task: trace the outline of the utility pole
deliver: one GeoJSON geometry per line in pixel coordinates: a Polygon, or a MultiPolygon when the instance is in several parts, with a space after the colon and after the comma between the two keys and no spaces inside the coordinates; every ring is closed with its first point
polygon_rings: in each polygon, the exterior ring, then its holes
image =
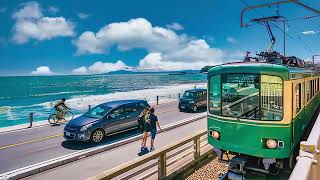
{"type": "Polygon", "coordinates": [[[283,51],[285,57],[286,55],[286,22],[287,21],[283,20],[283,30],[284,28],[283,33],[283,51]]]}
{"type": "Polygon", "coordinates": [[[313,64],[315,64],[315,58],[316,56],[320,57],[320,55],[314,55],[313,54],[312,59],[313,64]]]}

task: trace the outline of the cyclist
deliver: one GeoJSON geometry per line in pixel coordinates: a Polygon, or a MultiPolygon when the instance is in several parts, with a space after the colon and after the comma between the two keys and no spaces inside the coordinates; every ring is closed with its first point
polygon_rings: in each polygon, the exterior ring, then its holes
{"type": "Polygon", "coordinates": [[[65,104],[66,99],[64,98],[62,98],[61,101],[58,102],[54,107],[54,108],[57,112],[57,113],[60,118],[63,118],[63,115],[64,111],[69,110],[71,109],[65,105],[65,104]]]}

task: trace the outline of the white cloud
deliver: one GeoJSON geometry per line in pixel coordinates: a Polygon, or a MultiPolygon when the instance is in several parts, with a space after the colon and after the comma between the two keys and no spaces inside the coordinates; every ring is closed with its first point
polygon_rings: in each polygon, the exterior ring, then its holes
{"type": "Polygon", "coordinates": [[[154,52],[150,53],[142,59],[140,60],[139,65],[139,69],[152,69],[173,70],[200,69],[206,65],[213,65],[218,64],[222,62],[221,60],[223,56],[223,51],[219,49],[210,48],[207,43],[203,40],[194,40],[190,41],[186,47],[176,51],[168,53],[154,52]]]}
{"type": "Polygon", "coordinates": [[[55,73],[51,72],[51,71],[49,67],[47,66],[40,66],[36,68],[36,70],[31,72],[32,75],[52,75],[55,73]]]}
{"type": "Polygon", "coordinates": [[[14,32],[12,39],[15,43],[20,44],[27,42],[31,39],[35,39],[40,41],[43,40],[48,40],[56,37],[60,37],[73,36],[74,34],[74,27],[73,23],[67,20],[63,17],[47,17],[43,16],[42,11],[40,5],[36,2],[27,2],[29,3],[24,3],[22,8],[13,14],[13,18],[15,19],[14,32]]]}
{"type": "Polygon", "coordinates": [[[72,73],[75,74],[80,74],[78,75],[83,74],[87,74],[88,73],[88,69],[84,66],[80,66],[82,67],[79,67],[75,69],[72,70],[72,73]]]}
{"type": "Polygon", "coordinates": [[[48,12],[55,14],[59,12],[59,8],[58,8],[54,6],[50,6],[48,10],[50,11],[48,12]]]}
{"type": "Polygon", "coordinates": [[[167,28],[169,29],[176,30],[177,31],[185,29],[184,28],[182,25],[176,22],[174,22],[174,23],[166,25],[167,28]]]}
{"type": "Polygon", "coordinates": [[[227,39],[227,42],[234,44],[238,42],[237,41],[235,38],[231,37],[227,37],[226,41],[227,39]]]}
{"type": "Polygon", "coordinates": [[[85,19],[89,17],[91,15],[84,13],[78,13],[77,16],[81,19],[85,19]]]}
{"type": "Polygon", "coordinates": [[[123,61],[119,60],[115,63],[110,63],[99,61],[94,63],[90,66],[88,68],[84,66],[82,66],[73,70],[73,74],[97,74],[106,73],[119,70],[129,69],[130,67],[127,66],[123,61]]]}
{"type": "Polygon", "coordinates": [[[139,18],[135,19],[132,19],[127,22],[112,23],[103,27],[96,33],[89,31],[82,33],[78,39],[73,42],[77,47],[77,55],[86,54],[99,54],[107,53],[112,46],[116,46],[121,51],[125,51],[136,48],[141,48],[146,49],[149,53],[146,57],[141,60],[139,68],[156,68],[173,69],[200,68],[205,65],[213,65],[221,62],[223,55],[223,51],[217,48],[210,47],[204,39],[197,39],[184,34],[179,35],[170,29],[161,27],[153,26],[150,22],[143,18],[139,18]],[[158,65],[159,61],[164,64],[162,66],[158,65]]]}
{"type": "Polygon", "coordinates": [[[75,41],[75,45],[78,47],[77,54],[94,53],[104,53],[108,52],[109,48],[114,45],[117,45],[118,49],[123,51],[135,48],[145,48],[150,51],[167,50],[181,46],[181,43],[185,42],[186,40],[184,35],[178,36],[174,31],[167,29],[159,27],[152,27],[151,23],[145,19],[141,18],[132,19],[127,22],[113,23],[107,25],[103,27],[96,33],[89,31],[82,33],[79,38],[75,41]]]}
{"type": "Polygon", "coordinates": [[[39,4],[36,2],[32,1],[32,2],[23,3],[22,5],[22,9],[21,7],[20,10],[14,13],[13,16],[14,19],[19,19],[36,18],[41,18],[43,15],[41,11],[42,11],[39,4]]]}
{"type": "Polygon", "coordinates": [[[302,34],[307,35],[312,35],[320,33],[318,32],[320,31],[316,31],[310,30],[312,31],[303,31],[302,34]]]}

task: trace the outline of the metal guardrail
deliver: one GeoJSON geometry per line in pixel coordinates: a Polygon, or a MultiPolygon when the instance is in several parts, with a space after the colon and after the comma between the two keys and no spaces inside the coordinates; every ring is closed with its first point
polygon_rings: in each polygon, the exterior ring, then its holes
{"type": "Polygon", "coordinates": [[[319,180],[320,178],[320,152],[319,148],[320,142],[320,114],[319,114],[310,134],[307,140],[308,141],[304,141],[300,142],[300,148],[299,155],[297,158],[297,162],[289,178],[291,180],[319,180]]]}
{"type": "Polygon", "coordinates": [[[201,148],[208,147],[207,136],[207,130],[203,130],[199,132],[175,143],[143,156],[135,159],[124,164],[118,166],[110,170],[101,173],[93,177],[89,178],[89,180],[98,180],[121,179],[128,179],[132,178],[137,179],[143,179],[150,178],[154,179],[157,174],[158,179],[163,179],[169,175],[168,171],[172,165],[179,163],[179,167],[186,166],[190,163],[196,161],[202,157],[212,153],[211,148],[206,152],[201,154],[200,152],[201,148]],[[190,159],[191,156],[191,162],[185,162],[187,157],[190,159]]]}

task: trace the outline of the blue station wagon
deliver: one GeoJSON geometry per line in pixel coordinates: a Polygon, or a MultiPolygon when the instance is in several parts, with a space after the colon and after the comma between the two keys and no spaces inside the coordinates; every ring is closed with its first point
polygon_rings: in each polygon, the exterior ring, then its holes
{"type": "Polygon", "coordinates": [[[101,142],[106,135],[113,134],[135,128],[138,128],[138,119],[140,114],[145,107],[150,107],[148,103],[144,100],[121,100],[119,101],[113,101],[101,104],[95,107],[84,114],[72,120],[67,123],[64,129],[64,137],[66,140],[83,141],[89,141],[93,143],[97,143],[101,142]]]}

